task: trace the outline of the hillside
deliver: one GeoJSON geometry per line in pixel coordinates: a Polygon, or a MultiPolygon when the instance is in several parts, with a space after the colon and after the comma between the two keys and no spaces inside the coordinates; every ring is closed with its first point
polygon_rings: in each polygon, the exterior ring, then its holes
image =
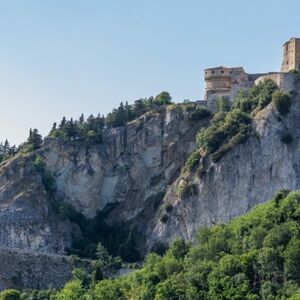
{"type": "MultiPolygon", "coordinates": [[[[37,131],[32,130],[28,139],[19,149],[8,152],[0,166],[0,257],[8,257],[14,264],[0,264],[0,289],[15,287],[43,289],[49,287],[59,288],[72,277],[71,271],[76,267],[90,268],[95,263],[84,259],[97,259],[97,247],[103,245],[111,255],[121,257],[125,263],[141,262],[147,253],[152,252],[162,254],[176,238],[181,237],[187,241],[195,241],[199,228],[226,223],[235,217],[247,213],[252,207],[269,199],[278,191],[283,189],[294,190],[300,189],[299,168],[300,131],[298,121],[300,117],[299,74],[293,74],[293,89],[288,93],[279,89],[273,81],[268,80],[240,93],[232,103],[220,98],[214,111],[210,112],[196,103],[172,104],[170,96],[165,91],[154,98],[138,100],[132,105],[123,104],[106,117],[100,116],[67,120],[63,118],[59,125],[54,124],[49,135],[42,140],[37,131]],[[61,273],[59,279],[52,276],[57,272],[61,273]],[[43,270],[43,277],[38,275],[43,270]],[[52,268],[44,268],[50,264],[52,268]]],[[[119,259],[110,257],[114,267],[121,266],[119,259]]],[[[100,277],[111,275],[108,269],[100,277]]]]}
{"type": "MultiPolygon", "coordinates": [[[[128,275],[114,279],[103,280],[97,283],[93,282],[92,277],[87,274],[81,276],[66,284],[62,290],[57,292],[44,292],[45,300],[52,293],[54,300],[61,300],[65,299],[74,300],[93,299],[97,300],[134,299],[154,299],[158,300],[183,299],[229,299],[243,300],[248,299],[286,299],[295,300],[300,298],[300,192],[290,192],[283,190],[267,203],[259,205],[246,215],[235,219],[226,225],[216,225],[210,228],[203,228],[198,231],[194,244],[187,243],[182,239],[177,239],[163,257],[153,253],[146,257],[143,268],[128,275]]],[[[27,299],[23,293],[23,299],[27,299]]]]}

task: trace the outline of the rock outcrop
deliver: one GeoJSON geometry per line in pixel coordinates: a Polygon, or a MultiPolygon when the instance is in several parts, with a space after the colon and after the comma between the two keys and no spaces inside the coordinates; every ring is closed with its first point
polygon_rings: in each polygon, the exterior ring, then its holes
{"type": "Polygon", "coordinates": [[[18,156],[1,165],[0,172],[0,248],[10,249],[11,248],[21,249],[25,251],[52,253],[65,253],[65,249],[71,246],[71,241],[72,224],[66,220],[60,220],[52,207],[50,195],[46,192],[41,176],[34,168],[32,154],[25,156],[18,156]]]}
{"type": "MultiPolygon", "coordinates": [[[[3,259],[3,253],[9,257],[15,257],[17,252],[24,261],[40,256],[32,270],[41,270],[39,265],[46,266],[52,259],[54,266],[58,260],[62,262],[62,276],[52,283],[57,287],[70,277],[70,267],[65,261],[66,251],[71,248],[75,236],[81,234],[78,226],[60,215],[55,207],[56,200],[69,203],[88,220],[99,219],[110,229],[116,227],[125,233],[125,239],[130,239],[135,233],[135,247],[142,255],[161,244],[167,244],[179,236],[192,240],[198,227],[226,222],[236,216],[243,214],[255,205],[270,198],[280,189],[300,189],[300,129],[299,125],[300,113],[300,97],[295,92],[290,113],[283,117],[270,105],[256,115],[253,124],[253,133],[244,144],[240,144],[225,154],[217,163],[213,163],[208,155],[202,159],[202,171],[184,174],[183,168],[188,157],[195,147],[195,135],[203,127],[208,125],[208,119],[192,120],[191,111],[175,106],[164,107],[146,114],[122,127],[106,130],[103,144],[88,146],[79,141],[65,142],[55,138],[46,138],[42,148],[31,154],[20,154],[0,166],[0,263],[3,259]],[[56,182],[56,190],[49,192],[45,187],[41,173],[36,169],[33,162],[36,156],[42,157],[47,172],[51,173],[56,182]],[[193,187],[193,192],[184,197],[177,194],[183,180],[193,187]],[[282,142],[282,137],[288,133],[292,135],[293,141],[289,144],[282,142]],[[162,208],[167,210],[166,218],[161,218],[162,208]]],[[[10,287],[16,278],[20,264],[11,263],[11,270],[7,273],[8,263],[0,264],[0,288],[10,287]]],[[[35,279],[28,281],[24,276],[19,278],[18,287],[44,287],[53,280],[39,282],[35,279]]]]}
{"type": "MultiPolygon", "coordinates": [[[[256,115],[253,124],[253,133],[244,144],[240,144],[224,155],[218,163],[213,163],[209,157],[205,157],[201,162],[204,169],[201,173],[193,172],[184,179],[182,175],[167,189],[164,201],[173,207],[165,223],[161,223],[158,215],[148,231],[148,249],[158,242],[169,243],[177,237],[183,237],[189,240],[193,239],[199,227],[220,223],[224,223],[237,216],[244,214],[257,204],[273,197],[275,193],[282,189],[296,190],[300,188],[300,129],[299,125],[300,115],[300,96],[294,95],[290,114],[282,116],[270,105],[256,115]],[[195,188],[194,195],[181,199],[177,192],[183,180],[185,180],[195,188]],[[291,134],[292,142],[288,145],[282,141],[282,137],[287,134],[291,134]]],[[[297,94],[298,88],[293,94],[297,94]]]]}
{"type": "MultiPolygon", "coordinates": [[[[93,219],[100,214],[107,226],[117,226],[130,232],[134,230],[139,238],[138,251],[143,254],[146,250],[146,229],[163,199],[166,188],[176,180],[188,156],[195,147],[195,136],[202,126],[208,125],[208,119],[197,121],[191,119],[191,111],[181,109],[177,106],[158,109],[156,112],[149,112],[126,126],[106,131],[103,144],[87,146],[78,141],[74,142],[64,142],[54,138],[46,138],[41,149],[26,155],[20,154],[0,166],[0,260],[2,251],[18,251],[24,260],[42,255],[40,262],[47,264],[55,254],[64,255],[71,248],[73,237],[80,234],[79,227],[60,215],[54,205],[58,201],[68,202],[88,219],[93,219]],[[37,156],[42,158],[45,164],[46,171],[51,173],[56,183],[56,191],[47,191],[41,174],[34,165],[34,161],[37,156]]],[[[7,264],[0,265],[0,274],[6,274],[5,280],[0,281],[2,288],[10,287],[12,280],[7,274],[11,274],[14,280],[20,264],[11,264],[11,272],[7,272],[7,264]]],[[[46,281],[42,284],[36,280],[27,281],[22,277],[19,281],[19,286],[29,288],[45,286],[46,281]]],[[[64,271],[64,275],[54,284],[57,286],[65,281],[70,272],[64,271]]],[[[65,263],[62,269],[69,270],[69,266],[65,263]]],[[[55,257],[54,264],[59,258],[55,257]]],[[[39,269],[34,265],[33,270],[39,269]]]]}

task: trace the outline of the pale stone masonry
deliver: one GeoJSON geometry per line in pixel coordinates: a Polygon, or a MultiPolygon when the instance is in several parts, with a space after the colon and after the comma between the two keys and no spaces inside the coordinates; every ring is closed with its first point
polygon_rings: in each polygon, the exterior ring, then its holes
{"type": "Polygon", "coordinates": [[[292,38],[287,42],[283,44],[283,58],[281,72],[275,72],[252,74],[246,73],[242,67],[225,67],[223,66],[205,69],[204,72],[205,72],[204,76],[206,85],[204,99],[207,100],[207,106],[210,106],[209,103],[214,102],[220,97],[224,97],[232,100],[240,90],[251,87],[255,84],[257,84],[263,80],[268,79],[274,80],[280,88],[289,91],[293,90],[293,80],[294,76],[289,71],[300,71],[300,38],[292,38]]]}
{"type": "Polygon", "coordinates": [[[291,38],[290,40],[286,42],[283,46],[283,59],[281,68],[281,72],[288,72],[294,70],[299,71],[300,67],[300,39],[298,38],[291,38]]]}

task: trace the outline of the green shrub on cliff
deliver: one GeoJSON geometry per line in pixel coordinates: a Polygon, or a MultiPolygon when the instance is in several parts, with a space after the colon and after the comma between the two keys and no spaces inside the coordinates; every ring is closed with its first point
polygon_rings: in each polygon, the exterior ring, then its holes
{"type": "MultiPolygon", "coordinates": [[[[277,103],[284,103],[280,107],[282,113],[286,113],[289,108],[288,104],[289,102],[285,94],[284,95],[279,91],[275,82],[271,80],[265,80],[249,89],[241,91],[235,98],[232,106],[230,106],[224,98],[219,99],[217,107],[218,111],[214,116],[209,127],[203,129],[197,134],[196,139],[197,145],[209,154],[212,154],[212,160],[216,162],[227,152],[238,144],[244,143],[250,135],[252,118],[253,114],[268,105],[272,100],[277,103]]],[[[188,159],[192,162],[192,156],[188,159]]]]}
{"type": "Polygon", "coordinates": [[[197,166],[199,162],[201,157],[200,153],[198,149],[196,149],[196,150],[192,152],[190,156],[188,158],[186,164],[187,169],[190,171],[191,171],[197,166]]]}
{"type": "Polygon", "coordinates": [[[221,153],[223,154],[235,145],[244,142],[248,136],[250,132],[251,120],[250,116],[239,109],[233,109],[227,113],[222,121],[212,125],[208,128],[204,129],[198,133],[196,139],[198,145],[211,154],[219,151],[215,156],[215,162],[221,157],[221,153]],[[218,158],[216,157],[218,154],[218,158]]]}
{"type": "Polygon", "coordinates": [[[289,113],[290,109],[292,103],[290,94],[286,92],[277,90],[272,96],[272,101],[278,111],[281,115],[285,115],[289,113]]]}
{"type": "Polygon", "coordinates": [[[191,115],[191,119],[194,120],[201,120],[207,118],[211,116],[211,112],[207,109],[203,107],[200,106],[199,108],[199,106],[197,107],[192,111],[191,115]]]}
{"type": "Polygon", "coordinates": [[[8,290],[6,290],[2,292],[0,292],[0,300],[19,300],[21,299],[21,295],[19,291],[12,289],[8,290]]]}
{"type": "Polygon", "coordinates": [[[44,159],[40,156],[39,155],[35,157],[33,164],[33,165],[37,171],[41,174],[42,180],[43,183],[46,191],[53,192],[56,190],[56,182],[53,176],[50,172],[45,169],[45,165],[44,159]]]}
{"type": "Polygon", "coordinates": [[[19,150],[14,144],[12,147],[6,138],[5,142],[1,142],[0,145],[0,163],[12,157],[16,154],[17,154],[19,150]]]}

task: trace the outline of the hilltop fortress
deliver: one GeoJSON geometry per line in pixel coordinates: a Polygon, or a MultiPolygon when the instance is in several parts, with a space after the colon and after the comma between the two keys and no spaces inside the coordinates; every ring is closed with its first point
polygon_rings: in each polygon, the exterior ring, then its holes
{"type": "Polygon", "coordinates": [[[204,76],[206,85],[204,98],[207,102],[208,105],[216,100],[220,97],[224,97],[232,100],[239,91],[243,89],[248,88],[266,79],[271,79],[275,81],[279,88],[289,91],[293,89],[293,76],[292,72],[299,72],[300,68],[300,38],[292,38],[283,45],[283,58],[280,72],[274,72],[254,74],[247,74],[242,67],[225,67],[223,66],[205,69],[204,72],[205,72],[204,76]]]}

